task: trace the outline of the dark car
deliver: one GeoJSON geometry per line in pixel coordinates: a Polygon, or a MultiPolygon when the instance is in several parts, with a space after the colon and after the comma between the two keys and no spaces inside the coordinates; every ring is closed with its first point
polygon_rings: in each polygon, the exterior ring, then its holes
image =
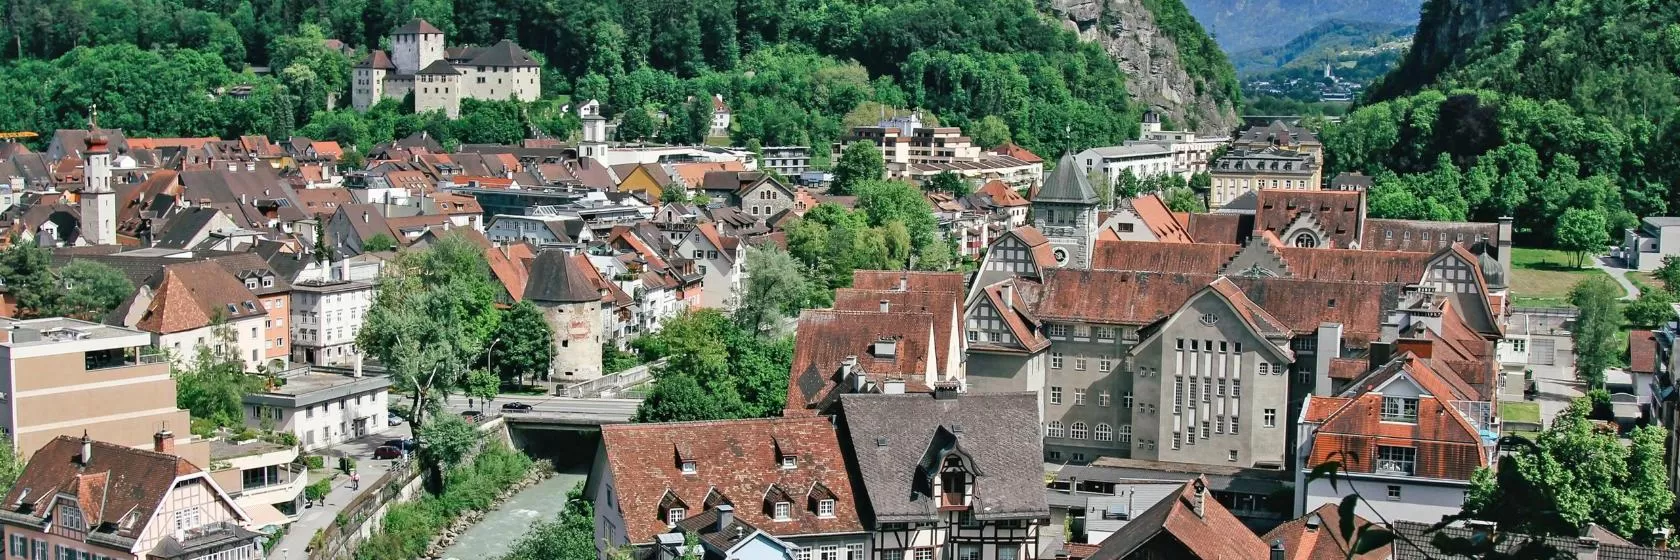
{"type": "Polygon", "coordinates": [[[375,449],[372,457],[376,460],[386,460],[397,459],[403,456],[403,451],[396,446],[384,445],[375,449]]]}
{"type": "Polygon", "coordinates": [[[460,412],[461,417],[468,422],[475,423],[483,419],[484,415],[483,411],[471,410],[460,412]]]}
{"type": "Polygon", "coordinates": [[[533,406],[532,405],[520,402],[510,402],[502,405],[501,408],[504,412],[526,412],[532,410],[533,406]]]}
{"type": "Polygon", "coordinates": [[[411,452],[418,446],[415,440],[411,438],[405,438],[403,439],[394,439],[385,441],[382,445],[382,447],[393,447],[405,452],[411,452]]]}

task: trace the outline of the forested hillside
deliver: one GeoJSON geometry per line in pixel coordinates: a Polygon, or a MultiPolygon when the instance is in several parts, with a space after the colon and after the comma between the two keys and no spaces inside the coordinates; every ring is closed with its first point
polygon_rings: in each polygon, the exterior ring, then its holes
{"type": "MultiPolygon", "coordinates": [[[[1341,20],[1330,20],[1314,26],[1283,45],[1249,50],[1232,54],[1231,61],[1239,75],[1252,76],[1271,74],[1279,70],[1302,70],[1322,72],[1324,65],[1329,62],[1338,66],[1337,74],[1361,75],[1373,67],[1381,69],[1372,78],[1380,77],[1398,60],[1416,27],[1411,25],[1341,20]],[[1343,63],[1352,63],[1352,67],[1344,70],[1343,63]]],[[[1347,77],[1352,80],[1361,81],[1358,77],[1347,77]]]]}
{"type": "Polygon", "coordinates": [[[1409,61],[1386,78],[1385,94],[1417,88],[1420,92],[1367,104],[1324,134],[1330,171],[1355,170],[1379,174],[1371,199],[1372,213],[1385,216],[1488,220],[1504,215],[1516,216],[1520,234],[1536,242],[1552,242],[1560,222],[1601,223],[1610,234],[1635,223],[1636,216],[1663,215],[1675,206],[1680,184],[1680,12],[1680,3],[1655,0],[1544,0],[1512,14],[1484,11],[1509,9],[1513,3],[1482,0],[1431,0],[1412,51],[1430,50],[1429,60],[1450,61],[1438,67],[1409,61]],[[1441,39],[1468,29],[1482,29],[1462,52],[1441,51],[1441,39]],[[1399,83],[1424,84],[1413,88],[1396,88],[1399,83]]]}
{"type": "Polygon", "coordinates": [[[827,145],[844,128],[890,109],[923,108],[947,124],[975,127],[983,144],[1010,139],[1046,155],[1071,147],[1117,143],[1135,134],[1142,106],[1127,99],[1127,76],[1099,46],[1081,42],[1025,0],[346,0],[329,2],[283,0],[17,0],[0,31],[6,65],[0,69],[0,90],[11,102],[0,108],[0,128],[39,131],[80,124],[87,105],[99,104],[103,123],[141,135],[311,134],[361,145],[419,129],[486,142],[519,136],[527,125],[561,135],[576,125],[549,102],[533,108],[500,107],[508,103],[471,103],[463,107],[463,120],[478,120],[470,126],[405,115],[394,102],[365,115],[329,111],[328,101],[348,102],[348,67],[409,17],[422,16],[447,32],[451,44],[487,44],[510,37],[545,60],[544,94],[604,100],[608,113],[664,109],[674,120],[660,136],[679,141],[696,141],[685,100],[723,94],[736,113],[738,143],[827,145]],[[344,54],[324,46],[322,39],[338,39],[354,52],[344,54]]]}
{"type": "Polygon", "coordinates": [[[1417,23],[1422,0],[1185,0],[1188,9],[1216,38],[1220,46],[1232,53],[1282,45],[1299,35],[1324,22],[1334,20],[1352,20],[1404,25],[1417,23]]]}

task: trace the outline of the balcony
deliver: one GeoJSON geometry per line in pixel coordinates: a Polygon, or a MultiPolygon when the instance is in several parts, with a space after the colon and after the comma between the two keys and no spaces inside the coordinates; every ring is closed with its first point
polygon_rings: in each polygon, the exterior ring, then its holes
{"type": "Polygon", "coordinates": [[[290,500],[301,494],[308,483],[308,469],[300,464],[286,464],[259,469],[246,469],[243,475],[243,486],[233,496],[243,502],[248,501],[254,503],[276,503],[290,500]]]}

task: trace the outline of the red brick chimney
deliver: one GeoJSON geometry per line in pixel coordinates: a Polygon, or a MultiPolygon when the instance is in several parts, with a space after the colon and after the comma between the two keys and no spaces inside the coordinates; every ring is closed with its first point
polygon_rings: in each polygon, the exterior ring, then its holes
{"type": "Polygon", "coordinates": [[[154,451],[161,454],[175,455],[175,440],[172,433],[166,428],[154,434],[154,451]]]}

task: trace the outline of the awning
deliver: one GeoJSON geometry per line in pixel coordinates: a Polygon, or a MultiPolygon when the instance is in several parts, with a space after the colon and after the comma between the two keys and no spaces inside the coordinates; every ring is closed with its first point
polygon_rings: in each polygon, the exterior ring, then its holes
{"type": "Polygon", "coordinates": [[[250,518],[248,526],[254,529],[258,529],[270,525],[283,525],[291,523],[293,519],[269,504],[258,504],[250,505],[240,504],[250,518]]]}

